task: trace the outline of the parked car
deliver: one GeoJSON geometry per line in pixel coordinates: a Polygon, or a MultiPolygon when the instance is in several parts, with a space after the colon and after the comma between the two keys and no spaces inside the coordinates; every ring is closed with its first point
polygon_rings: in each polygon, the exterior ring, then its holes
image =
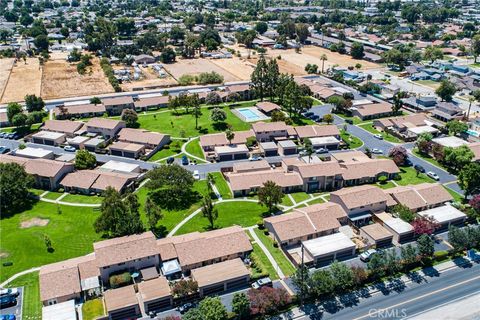
{"type": "Polygon", "coordinates": [[[9,133],[5,135],[5,138],[9,139],[13,139],[15,135],[14,133],[9,133]]]}
{"type": "Polygon", "coordinates": [[[0,138],[4,138],[7,133],[3,132],[0,132],[0,138]]]}
{"type": "Polygon", "coordinates": [[[426,171],[423,166],[419,165],[415,165],[414,168],[416,170],[422,173],[426,173],[424,172],[426,171]]]}
{"type": "Polygon", "coordinates": [[[68,152],[74,152],[77,150],[72,146],[67,145],[67,146],[64,147],[64,150],[68,152]]]}
{"type": "Polygon", "coordinates": [[[177,312],[178,311],[182,314],[183,314],[190,310],[191,309],[195,308],[197,306],[193,303],[186,303],[182,305],[177,308],[177,312]]]}
{"type": "Polygon", "coordinates": [[[328,149],[324,148],[320,148],[315,151],[317,155],[318,154],[328,153],[328,149]]]}
{"type": "Polygon", "coordinates": [[[13,306],[17,304],[17,300],[15,296],[10,295],[0,296],[0,309],[3,308],[5,308],[13,306]]]}
{"type": "Polygon", "coordinates": [[[349,119],[345,119],[345,122],[349,124],[353,125],[353,120],[349,119]]]}
{"type": "Polygon", "coordinates": [[[373,249],[370,249],[360,254],[360,260],[364,262],[368,262],[372,256],[373,255],[377,253],[377,250],[373,249]]]}
{"type": "Polygon", "coordinates": [[[375,148],[374,148],[370,151],[374,154],[383,154],[383,150],[375,148]]]}
{"type": "Polygon", "coordinates": [[[9,288],[5,289],[1,289],[0,292],[0,296],[4,296],[9,295],[16,297],[19,295],[19,292],[17,288],[9,288]]]}
{"type": "Polygon", "coordinates": [[[380,134],[374,134],[374,137],[380,140],[383,140],[383,136],[380,134]]]}
{"type": "Polygon", "coordinates": [[[4,315],[0,315],[0,320],[16,320],[16,316],[12,314],[2,314],[4,315]]]}
{"type": "Polygon", "coordinates": [[[260,156],[254,155],[256,156],[251,156],[249,159],[249,161],[258,161],[262,160],[262,157],[260,156]]]}
{"type": "Polygon", "coordinates": [[[199,172],[198,170],[194,170],[193,175],[194,179],[199,180],[200,178],[199,172]]]}
{"type": "Polygon", "coordinates": [[[311,112],[306,112],[303,114],[305,117],[309,117],[313,115],[315,113],[311,112]]]}
{"type": "Polygon", "coordinates": [[[11,151],[10,150],[10,149],[4,146],[0,146],[0,154],[5,154],[11,151]]]}
{"type": "Polygon", "coordinates": [[[430,171],[426,173],[427,176],[437,181],[441,178],[434,172],[430,171]]]}
{"type": "Polygon", "coordinates": [[[261,287],[268,286],[272,287],[273,285],[272,280],[268,277],[264,277],[266,278],[262,278],[253,283],[252,284],[252,288],[255,289],[260,289],[261,287]]]}
{"type": "Polygon", "coordinates": [[[182,165],[188,165],[189,163],[189,158],[188,160],[187,156],[183,155],[185,156],[182,156],[181,161],[182,165]]]}
{"type": "Polygon", "coordinates": [[[169,157],[166,162],[168,164],[172,164],[174,161],[175,160],[174,157],[169,157]]]}
{"type": "Polygon", "coordinates": [[[406,160],[405,158],[404,165],[407,166],[412,166],[413,164],[411,160],[407,158],[406,160]]]}

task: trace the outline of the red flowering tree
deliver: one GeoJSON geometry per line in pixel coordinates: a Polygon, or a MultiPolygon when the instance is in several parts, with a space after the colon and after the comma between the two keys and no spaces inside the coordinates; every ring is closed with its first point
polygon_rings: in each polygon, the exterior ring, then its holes
{"type": "Polygon", "coordinates": [[[426,216],[424,217],[418,217],[413,220],[412,225],[414,229],[414,233],[418,235],[420,235],[424,234],[429,235],[433,234],[435,230],[439,227],[439,225],[432,216],[426,216]]]}
{"type": "Polygon", "coordinates": [[[400,146],[394,146],[396,147],[392,147],[389,151],[389,157],[391,157],[397,166],[401,166],[404,165],[405,162],[408,157],[408,155],[407,151],[404,147],[400,146]]]}
{"type": "Polygon", "coordinates": [[[469,205],[471,206],[473,212],[472,212],[471,216],[474,218],[480,218],[480,195],[476,195],[469,201],[469,205]]]}
{"type": "Polygon", "coordinates": [[[249,298],[250,302],[251,312],[252,315],[261,315],[273,313],[286,306],[291,302],[291,297],[285,289],[281,288],[262,287],[262,288],[256,290],[254,289],[250,289],[247,294],[249,298]]]}

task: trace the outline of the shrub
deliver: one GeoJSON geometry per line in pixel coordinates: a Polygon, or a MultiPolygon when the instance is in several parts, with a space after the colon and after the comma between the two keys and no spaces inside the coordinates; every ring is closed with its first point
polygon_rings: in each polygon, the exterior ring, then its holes
{"type": "Polygon", "coordinates": [[[102,58],[100,62],[101,67],[104,72],[105,75],[116,92],[118,92],[122,91],[121,87],[120,87],[119,83],[114,74],[113,68],[111,67],[110,63],[107,58],[102,58]]]}
{"type": "Polygon", "coordinates": [[[216,72],[214,71],[210,72],[206,72],[202,73],[198,76],[198,83],[204,85],[208,84],[212,84],[223,83],[224,79],[224,77],[216,72]]]}
{"type": "Polygon", "coordinates": [[[130,284],[131,280],[132,280],[131,276],[129,272],[125,272],[123,273],[110,276],[109,281],[109,283],[111,288],[116,288],[130,284]]]}
{"type": "Polygon", "coordinates": [[[441,261],[445,260],[448,256],[448,251],[436,251],[434,254],[434,259],[437,261],[441,261]]]}
{"type": "Polygon", "coordinates": [[[267,237],[269,235],[269,231],[267,230],[265,230],[264,233],[267,237]]]}
{"type": "Polygon", "coordinates": [[[178,80],[179,84],[184,86],[186,85],[190,85],[194,83],[196,79],[195,78],[194,76],[186,74],[180,76],[178,80]]]}
{"type": "Polygon", "coordinates": [[[257,222],[257,225],[260,230],[263,230],[265,228],[262,220],[261,220],[257,222]]]}

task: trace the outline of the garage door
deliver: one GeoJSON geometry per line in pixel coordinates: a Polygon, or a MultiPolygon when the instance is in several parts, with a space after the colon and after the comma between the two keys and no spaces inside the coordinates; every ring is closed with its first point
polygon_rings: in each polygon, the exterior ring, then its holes
{"type": "Polygon", "coordinates": [[[350,249],[348,250],[341,251],[336,254],[336,259],[339,260],[347,259],[351,257],[352,255],[352,250],[350,249]]]}
{"type": "Polygon", "coordinates": [[[236,154],[235,156],[234,154],[234,159],[238,160],[241,159],[245,159],[247,158],[247,154],[236,154]]]}
{"type": "Polygon", "coordinates": [[[232,160],[232,156],[230,155],[223,155],[219,157],[219,160],[222,161],[227,161],[232,160]]]}
{"type": "Polygon", "coordinates": [[[129,158],[135,158],[135,154],[130,152],[124,152],[124,155],[122,156],[129,158]]]}
{"type": "Polygon", "coordinates": [[[209,287],[203,289],[203,293],[205,296],[208,295],[216,293],[223,292],[224,291],[224,287],[223,283],[221,284],[220,284],[209,287]]]}
{"type": "Polygon", "coordinates": [[[228,282],[227,283],[227,290],[233,289],[240,288],[244,287],[248,285],[248,278],[244,278],[236,280],[228,282]]]}
{"type": "Polygon", "coordinates": [[[170,307],[170,299],[168,298],[169,299],[165,299],[152,302],[146,304],[146,311],[147,313],[151,311],[159,311],[166,308],[170,307]]]}
{"type": "Polygon", "coordinates": [[[316,267],[322,267],[327,265],[333,261],[334,260],[334,256],[333,254],[331,255],[320,258],[316,260],[316,267]]]}
{"type": "Polygon", "coordinates": [[[111,154],[117,156],[122,156],[122,152],[120,151],[115,150],[111,150],[111,154]]]}
{"type": "Polygon", "coordinates": [[[126,309],[116,312],[114,312],[110,313],[110,318],[113,320],[122,320],[131,318],[133,319],[137,318],[138,315],[137,315],[135,307],[130,308],[126,309]]]}

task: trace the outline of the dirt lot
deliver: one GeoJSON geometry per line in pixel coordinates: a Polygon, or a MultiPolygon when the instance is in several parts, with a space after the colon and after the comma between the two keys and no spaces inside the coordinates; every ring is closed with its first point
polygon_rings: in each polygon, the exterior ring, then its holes
{"type": "Polygon", "coordinates": [[[325,68],[327,68],[327,63],[329,67],[335,64],[337,64],[342,67],[354,66],[355,64],[359,63],[362,65],[362,69],[369,69],[380,68],[381,65],[371,62],[364,60],[358,60],[354,59],[349,55],[342,55],[338,53],[332,52],[326,49],[314,46],[307,46],[302,49],[302,55],[305,54],[313,57],[317,59],[317,64],[320,66],[321,61],[320,58],[322,54],[327,54],[328,59],[325,63],[325,68]]]}
{"type": "Polygon", "coordinates": [[[1,103],[4,103],[16,101],[23,101],[26,94],[31,94],[40,95],[40,91],[42,75],[42,69],[41,69],[37,58],[27,58],[26,63],[22,60],[18,61],[13,67],[8,81],[1,99],[1,103]]]}
{"type": "Polygon", "coordinates": [[[42,80],[41,96],[45,99],[50,99],[73,96],[90,95],[113,92],[112,88],[100,67],[98,58],[93,58],[92,60],[93,66],[88,68],[85,74],[81,75],[77,72],[76,65],[69,63],[63,59],[47,61],[45,65],[42,80]]]}
{"type": "MultiPolygon", "coordinates": [[[[145,67],[141,66],[141,69],[144,77],[140,79],[122,83],[121,86],[124,91],[131,91],[147,89],[152,89],[160,87],[167,87],[177,85],[177,81],[169,75],[161,79],[156,72],[149,66],[145,67]]],[[[116,66],[114,69],[129,69],[132,75],[133,71],[133,67],[116,66]]]]}
{"type": "Polygon", "coordinates": [[[180,59],[176,62],[172,64],[168,64],[164,65],[165,69],[177,80],[184,74],[195,75],[205,72],[210,72],[214,71],[222,75],[223,75],[225,83],[226,82],[236,81],[241,80],[233,74],[227,71],[213,63],[207,59],[198,58],[194,59],[180,59]]]}
{"type": "Polygon", "coordinates": [[[1,98],[7,83],[7,81],[14,63],[14,58],[2,58],[4,59],[0,59],[0,98],[1,98]]]}
{"type": "Polygon", "coordinates": [[[234,57],[229,59],[213,59],[209,61],[228,72],[232,74],[236,77],[241,80],[249,80],[252,72],[256,66],[250,62],[246,61],[237,57],[234,57]]]}

